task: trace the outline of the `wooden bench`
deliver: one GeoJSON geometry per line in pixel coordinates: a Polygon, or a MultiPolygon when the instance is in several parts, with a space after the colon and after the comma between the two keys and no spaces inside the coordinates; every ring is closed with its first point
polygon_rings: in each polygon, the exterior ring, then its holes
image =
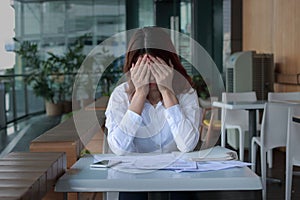
{"type": "Polygon", "coordinates": [[[54,193],[54,185],[59,177],[65,172],[66,168],[66,157],[65,153],[43,153],[21,152],[13,152],[0,159],[0,199],[20,199],[24,200],[39,199],[57,199],[55,200],[63,199],[63,195],[60,193],[54,193]]]}
{"type": "Polygon", "coordinates": [[[66,120],[38,137],[31,142],[30,147],[30,152],[65,152],[67,157],[67,168],[69,168],[77,161],[80,156],[81,151],[85,148],[93,153],[102,153],[103,133],[103,126],[105,119],[104,113],[106,105],[109,97],[100,98],[100,99],[94,103],[88,106],[88,108],[84,108],[74,113],[72,117],[66,120]],[[100,107],[102,108],[100,110],[96,109],[100,107]]]}
{"type": "MultiPolygon", "coordinates": [[[[72,117],[66,120],[61,123],[38,137],[31,142],[30,147],[30,152],[65,152],[67,160],[67,170],[78,160],[83,149],[87,149],[92,153],[102,153],[102,146],[104,138],[104,131],[105,114],[104,114],[109,97],[102,97],[95,102],[80,110],[74,113],[72,117]]],[[[86,193],[68,193],[68,200],[82,199],[80,198],[87,199],[91,198],[102,199],[102,194],[100,193],[94,194],[86,193]]]]}

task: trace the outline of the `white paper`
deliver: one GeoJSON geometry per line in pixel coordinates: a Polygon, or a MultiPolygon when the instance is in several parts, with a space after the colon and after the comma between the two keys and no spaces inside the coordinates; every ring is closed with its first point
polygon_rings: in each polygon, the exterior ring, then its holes
{"type": "Polygon", "coordinates": [[[154,159],[152,160],[138,159],[133,165],[134,167],[138,169],[168,169],[172,170],[185,169],[197,169],[197,165],[196,162],[192,161],[188,161],[181,159],[177,159],[175,158],[171,160],[154,159]]]}
{"type": "Polygon", "coordinates": [[[195,169],[188,169],[176,170],[176,172],[182,172],[186,171],[193,172],[202,172],[211,171],[222,170],[237,167],[243,167],[248,166],[253,164],[251,163],[244,162],[240,161],[236,161],[232,160],[230,161],[211,161],[201,162],[197,162],[197,168],[195,169]]]}
{"type": "Polygon", "coordinates": [[[210,171],[226,169],[236,167],[244,167],[252,164],[251,163],[247,163],[236,160],[237,156],[236,152],[219,146],[217,146],[212,148],[204,150],[194,152],[186,153],[179,152],[167,153],[160,154],[158,153],[132,154],[124,156],[118,156],[114,155],[110,156],[104,156],[100,154],[94,155],[94,162],[105,159],[116,161],[122,162],[115,167],[119,168],[128,169],[151,170],[162,169],[174,170],[178,172],[187,171],[197,171],[201,172],[206,171],[210,171]]]}
{"type": "MultiPolygon", "coordinates": [[[[238,158],[237,153],[234,151],[219,146],[215,146],[215,147],[199,151],[192,152],[188,153],[185,154],[184,157],[193,161],[220,161],[233,160],[237,160],[238,158]]],[[[178,151],[177,153],[174,154],[178,154],[178,151]]]]}
{"type": "Polygon", "coordinates": [[[126,168],[147,169],[174,169],[172,170],[179,169],[196,169],[197,167],[196,162],[188,160],[184,160],[179,158],[175,156],[171,153],[166,153],[168,154],[155,154],[157,155],[149,154],[136,155],[124,156],[113,156],[109,157],[105,156],[105,157],[100,154],[98,154],[94,156],[94,162],[96,162],[104,159],[108,160],[121,161],[121,163],[117,165],[120,167],[126,168]]]}
{"type": "Polygon", "coordinates": [[[207,161],[220,161],[233,160],[237,160],[237,154],[234,152],[227,152],[226,155],[214,156],[215,155],[211,156],[209,155],[201,157],[196,157],[190,159],[193,161],[198,161],[196,162],[207,161]]]}

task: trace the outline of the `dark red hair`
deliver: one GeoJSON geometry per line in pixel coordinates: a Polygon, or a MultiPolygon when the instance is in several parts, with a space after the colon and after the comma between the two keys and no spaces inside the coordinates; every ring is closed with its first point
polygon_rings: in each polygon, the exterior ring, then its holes
{"type": "Polygon", "coordinates": [[[182,93],[191,88],[192,84],[191,77],[187,73],[185,69],[181,63],[179,57],[176,53],[176,51],[168,33],[161,28],[157,27],[143,27],[145,28],[138,29],[130,39],[125,59],[125,63],[123,69],[123,73],[127,74],[129,86],[127,93],[128,92],[131,97],[135,90],[130,77],[130,68],[132,67],[132,63],[136,63],[139,56],[143,55],[146,53],[151,55],[163,59],[169,66],[169,59],[174,66],[173,89],[176,94],[182,93]]]}

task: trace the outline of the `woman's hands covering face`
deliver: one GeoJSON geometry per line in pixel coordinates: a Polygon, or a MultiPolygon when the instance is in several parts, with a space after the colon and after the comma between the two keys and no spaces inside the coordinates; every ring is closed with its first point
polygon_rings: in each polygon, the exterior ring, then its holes
{"type": "Polygon", "coordinates": [[[157,84],[158,88],[161,93],[166,91],[167,90],[173,92],[173,86],[172,88],[174,72],[172,63],[169,60],[169,65],[162,59],[158,57],[154,57],[150,55],[145,54],[145,55],[139,57],[136,63],[131,65],[132,66],[130,70],[131,75],[131,79],[136,90],[138,92],[141,94],[146,95],[149,93],[149,86],[151,74],[154,77],[157,84]]]}
{"type": "Polygon", "coordinates": [[[148,95],[149,91],[149,87],[150,77],[151,72],[149,68],[149,58],[148,60],[146,53],[144,56],[140,56],[135,64],[132,64],[132,66],[130,70],[131,75],[131,79],[136,90],[136,92],[137,92],[143,95],[148,95]]]}
{"type": "Polygon", "coordinates": [[[154,77],[158,86],[159,91],[162,93],[166,91],[167,90],[171,91],[173,94],[173,85],[172,87],[173,81],[173,72],[174,74],[173,66],[170,60],[169,61],[169,65],[162,59],[158,57],[149,56],[151,61],[150,64],[150,70],[154,77]]]}

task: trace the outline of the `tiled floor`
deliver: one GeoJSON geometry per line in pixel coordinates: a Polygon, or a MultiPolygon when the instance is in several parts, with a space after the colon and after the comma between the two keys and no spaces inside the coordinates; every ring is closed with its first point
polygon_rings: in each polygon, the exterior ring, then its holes
{"type": "MultiPolygon", "coordinates": [[[[271,169],[267,169],[267,177],[271,179],[275,179],[280,181],[280,183],[276,183],[271,181],[267,181],[267,199],[270,200],[284,200],[285,198],[285,160],[286,156],[284,151],[281,149],[276,149],[274,150],[273,151],[273,168],[271,169]]],[[[292,191],[292,198],[293,200],[300,199],[300,175],[296,176],[294,174],[293,178],[292,191]]],[[[253,199],[257,199],[252,196],[249,196],[252,194],[245,194],[242,192],[236,192],[233,197],[231,193],[227,194],[221,198],[215,198],[218,199],[232,199],[236,200],[253,199]]],[[[257,158],[257,174],[260,175],[260,158],[258,153],[257,158]]],[[[294,167],[294,171],[300,171],[300,167],[294,167]]],[[[248,156],[247,151],[245,153],[245,159],[248,156]]]]}
{"type": "Polygon", "coordinates": [[[9,124],[7,128],[0,130],[0,157],[12,151],[28,151],[29,147],[30,141],[42,134],[56,125],[60,122],[61,117],[59,116],[52,117],[44,115],[38,115],[26,118],[25,118],[13,124],[9,124]]]}
{"type": "MultiPolygon", "coordinates": [[[[29,118],[23,120],[14,125],[10,125],[7,129],[0,130],[0,156],[5,150],[7,154],[9,150],[14,151],[28,151],[30,141],[37,137],[43,133],[56,125],[60,122],[60,117],[49,117],[44,115],[40,115],[29,118]]],[[[273,168],[268,170],[267,177],[277,178],[281,180],[281,184],[268,182],[267,189],[268,199],[273,200],[280,200],[284,199],[285,191],[285,152],[276,149],[275,151],[274,149],[273,168]]],[[[197,194],[198,199],[210,199],[238,200],[253,199],[260,199],[260,193],[240,191],[231,191],[227,192],[201,192],[197,194]]],[[[293,176],[293,184],[292,199],[300,199],[300,176],[293,176]]],[[[300,168],[295,167],[293,170],[300,171],[300,168]]],[[[247,158],[247,150],[245,153],[245,158],[247,158]]],[[[258,174],[260,173],[258,168],[258,174]]]]}

